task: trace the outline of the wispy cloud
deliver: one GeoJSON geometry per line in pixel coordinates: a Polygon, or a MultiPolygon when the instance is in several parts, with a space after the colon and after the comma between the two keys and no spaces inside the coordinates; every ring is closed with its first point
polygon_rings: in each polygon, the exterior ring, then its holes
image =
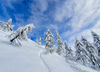
{"type": "Polygon", "coordinates": [[[74,37],[77,36],[80,40],[81,35],[86,36],[86,38],[90,41],[92,41],[91,32],[90,34],[90,29],[92,29],[92,30],[97,32],[100,31],[99,26],[99,24],[98,24],[100,20],[100,0],[66,0],[63,4],[63,5],[57,7],[56,10],[55,14],[54,19],[59,22],[65,22],[69,17],[70,19],[65,23],[64,27],[65,25],[65,29],[66,28],[70,27],[69,30],[63,30],[62,35],[63,38],[69,40],[68,42],[70,43],[74,42],[74,37]]]}

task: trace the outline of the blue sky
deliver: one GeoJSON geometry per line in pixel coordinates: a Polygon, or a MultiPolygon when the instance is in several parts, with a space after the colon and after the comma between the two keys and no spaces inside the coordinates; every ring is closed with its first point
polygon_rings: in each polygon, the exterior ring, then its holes
{"type": "Polygon", "coordinates": [[[41,37],[43,42],[45,34],[48,29],[50,29],[51,33],[55,36],[55,33],[57,29],[59,33],[63,40],[63,41],[67,40],[68,44],[72,47],[74,47],[74,42],[75,36],[78,37],[79,40],[81,36],[82,35],[88,39],[88,40],[92,42],[92,37],[90,31],[91,29],[100,35],[100,0],[0,0],[0,21],[5,21],[5,23],[8,19],[12,18],[12,24],[15,25],[14,30],[22,26],[24,26],[28,24],[33,23],[35,27],[32,31],[33,32],[29,33],[29,38],[30,38],[35,41],[36,39],[41,37]]]}

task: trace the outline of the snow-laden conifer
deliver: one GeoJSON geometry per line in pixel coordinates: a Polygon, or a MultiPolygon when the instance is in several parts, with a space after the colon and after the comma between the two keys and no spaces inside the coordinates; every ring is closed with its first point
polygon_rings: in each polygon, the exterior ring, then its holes
{"type": "Polygon", "coordinates": [[[64,50],[62,46],[63,44],[62,38],[60,37],[58,31],[56,31],[56,35],[57,47],[57,51],[56,51],[60,56],[63,52],[64,54],[64,50]]]}
{"type": "Polygon", "coordinates": [[[66,54],[65,55],[66,59],[68,59],[72,60],[73,56],[73,52],[71,48],[71,46],[70,48],[65,40],[65,48],[66,54]]]}
{"type": "Polygon", "coordinates": [[[89,59],[88,54],[89,54],[87,50],[85,48],[83,44],[84,43],[82,43],[76,38],[74,39],[76,39],[75,43],[76,53],[75,51],[76,55],[75,54],[76,61],[78,61],[84,64],[85,66],[87,62],[88,64],[89,59]]]}
{"type": "Polygon", "coordinates": [[[45,36],[45,39],[44,40],[46,44],[45,49],[46,47],[46,53],[50,53],[50,51],[54,44],[53,43],[53,34],[48,30],[45,36]]]}
{"type": "Polygon", "coordinates": [[[14,26],[15,25],[11,25],[12,21],[12,19],[10,19],[6,22],[0,22],[0,27],[1,27],[3,31],[12,31],[14,26]]]}
{"type": "Polygon", "coordinates": [[[36,38],[36,43],[39,44],[38,38],[37,40],[36,38]]]}
{"type": "Polygon", "coordinates": [[[96,67],[99,67],[100,65],[98,54],[97,48],[92,44],[87,41],[86,38],[85,39],[82,35],[82,40],[81,40],[87,50],[89,54],[88,57],[89,55],[90,63],[96,67]]]}
{"type": "Polygon", "coordinates": [[[22,45],[21,44],[19,41],[19,40],[23,41],[21,40],[27,41],[27,33],[33,29],[31,28],[35,28],[36,27],[32,24],[29,24],[23,27],[18,28],[17,30],[9,35],[8,34],[8,38],[10,38],[10,42],[13,43],[18,43],[18,45],[22,45]]]}
{"type": "Polygon", "coordinates": [[[39,45],[41,45],[41,36],[39,40],[39,45]]]}
{"type": "Polygon", "coordinates": [[[94,44],[98,50],[98,56],[100,56],[100,36],[95,33],[96,32],[91,31],[92,37],[93,35],[93,40],[94,44]]]}
{"type": "Polygon", "coordinates": [[[36,38],[36,43],[39,45],[41,45],[41,36],[39,40],[37,39],[36,38]]]}

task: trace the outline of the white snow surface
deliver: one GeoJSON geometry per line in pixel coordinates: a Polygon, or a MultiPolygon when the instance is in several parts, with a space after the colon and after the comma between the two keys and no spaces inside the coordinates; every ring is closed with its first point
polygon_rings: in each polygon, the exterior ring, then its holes
{"type": "Polygon", "coordinates": [[[96,72],[98,71],[91,69],[93,68],[86,67],[82,65],[74,64],[76,63],[71,61],[67,62],[65,61],[65,57],[64,59],[63,57],[56,54],[57,53],[49,54],[45,54],[45,51],[44,46],[40,46],[33,41],[29,39],[28,40],[27,42],[23,41],[21,42],[22,44],[22,46],[18,46],[12,45],[10,44],[9,39],[5,38],[5,36],[11,34],[7,32],[0,31],[0,72],[96,72]]]}

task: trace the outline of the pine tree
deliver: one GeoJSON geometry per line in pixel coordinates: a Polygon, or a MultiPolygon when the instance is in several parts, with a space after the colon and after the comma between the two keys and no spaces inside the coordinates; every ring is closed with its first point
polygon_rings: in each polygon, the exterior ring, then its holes
{"type": "Polygon", "coordinates": [[[76,56],[76,61],[79,61],[82,62],[85,66],[87,62],[88,64],[89,59],[88,55],[88,51],[87,51],[82,43],[78,40],[77,39],[76,37],[75,47],[76,49],[76,53],[75,51],[76,55],[75,58],[76,56]]]}
{"type": "Polygon", "coordinates": [[[71,46],[70,48],[65,40],[65,44],[66,56],[65,54],[66,59],[68,59],[72,60],[73,54],[73,50],[72,52],[71,46]]]}
{"type": "Polygon", "coordinates": [[[45,36],[45,39],[44,40],[46,44],[45,49],[46,47],[46,53],[50,53],[50,51],[54,44],[53,43],[53,34],[48,30],[45,36]]]}
{"type": "Polygon", "coordinates": [[[89,56],[90,61],[92,64],[93,65],[96,67],[99,67],[100,62],[99,61],[98,52],[96,47],[92,44],[87,41],[86,38],[85,39],[82,35],[82,40],[81,40],[87,50],[89,54],[88,56],[89,56]]]}
{"type": "Polygon", "coordinates": [[[9,39],[10,37],[10,42],[12,43],[16,43],[14,44],[18,43],[18,45],[22,45],[21,44],[19,41],[19,40],[23,41],[21,40],[27,41],[27,35],[28,31],[31,31],[33,27],[34,28],[36,27],[32,24],[29,24],[24,27],[21,27],[19,28],[14,32],[7,36],[9,39]]]}
{"type": "Polygon", "coordinates": [[[95,33],[96,32],[91,31],[91,33],[93,37],[94,44],[98,50],[98,56],[100,56],[100,36],[95,33]]]}
{"type": "Polygon", "coordinates": [[[60,37],[58,31],[56,31],[56,35],[57,47],[57,52],[60,56],[63,52],[64,54],[64,50],[62,46],[63,44],[62,38],[60,37]]]}

